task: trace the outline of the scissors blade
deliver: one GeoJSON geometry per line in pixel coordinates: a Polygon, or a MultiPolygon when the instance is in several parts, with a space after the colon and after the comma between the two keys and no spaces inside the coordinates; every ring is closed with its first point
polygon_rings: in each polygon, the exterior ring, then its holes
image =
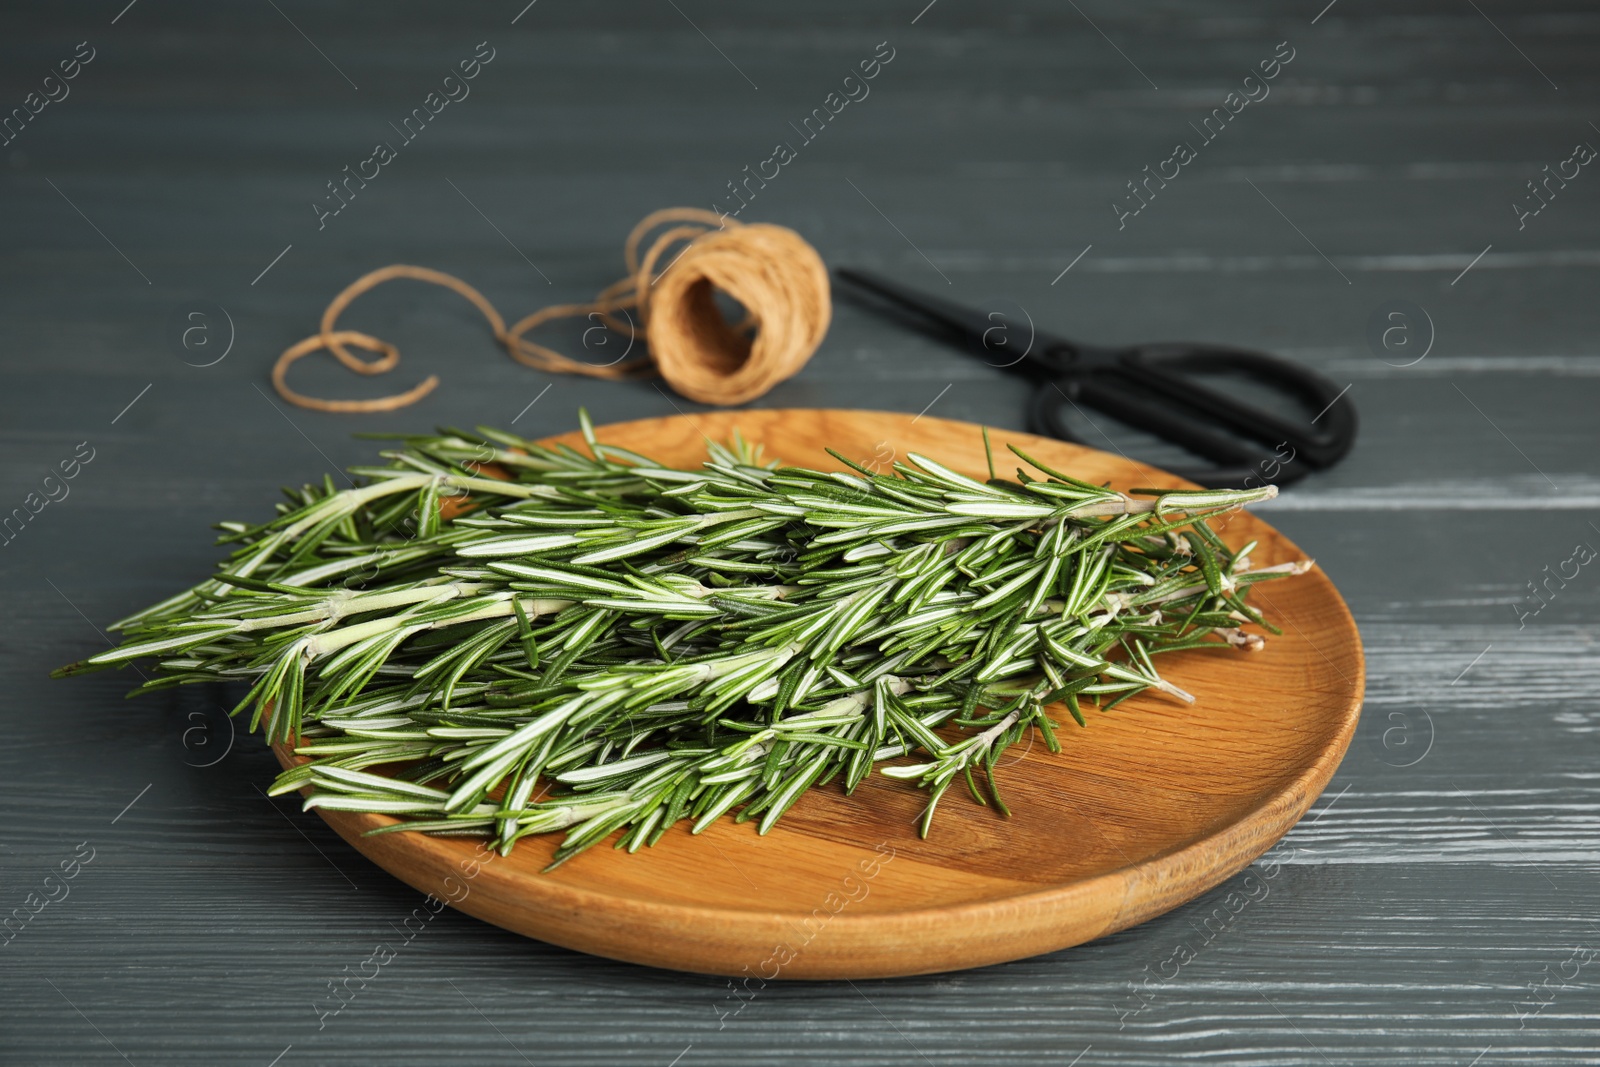
{"type": "Polygon", "coordinates": [[[991,356],[1007,357],[1007,362],[992,364],[1004,368],[1016,368],[1028,356],[1041,363],[1048,361],[1050,352],[1070,351],[1073,347],[1069,342],[1029,328],[1031,342],[1023,356],[1017,356],[1007,348],[1013,330],[1022,333],[1022,324],[1014,323],[1000,312],[983,312],[910,289],[873,274],[848,268],[836,268],[833,275],[848,287],[871,295],[912,320],[923,329],[936,334],[987,360],[991,356]]]}

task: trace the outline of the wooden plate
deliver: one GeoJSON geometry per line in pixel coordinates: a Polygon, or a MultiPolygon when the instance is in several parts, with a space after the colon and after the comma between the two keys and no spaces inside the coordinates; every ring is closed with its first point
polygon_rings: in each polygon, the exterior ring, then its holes
{"type": "MultiPolygon", "coordinates": [[[[1257,653],[1173,653],[1162,670],[1198,698],[1192,707],[1154,694],[1135,697],[1107,714],[1087,708],[1087,729],[1060,714],[1062,753],[1024,745],[1002,763],[1009,820],[952,788],[926,841],[915,834],[922,792],[875,774],[847,799],[836,784],[807,794],[766,837],[727,818],[695,837],[680,823],[655,846],[631,855],[601,845],[545,875],[555,839],[525,838],[507,858],[481,851],[475,840],[407,834],[360,836],[389,816],[319,812],[345,840],[396,877],[474,916],[540,940],[628,962],[756,980],[901,976],[985,965],[1078,945],[1163,913],[1224,881],[1269,848],[1306,812],[1336,769],[1355,731],[1364,688],[1364,665],[1356,626],[1330,580],[1315,571],[1255,588],[1251,599],[1286,631],[1257,653]]],[[[598,438],[680,466],[701,462],[707,437],[725,442],[736,428],[777,459],[818,468],[840,468],[823,446],[880,469],[913,450],[973,476],[986,472],[979,427],[930,417],[842,410],[748,410],[638,421],[603,427],[598,438]]],[[[995,433],[997,458],[1006,439],[1057,468],[1121,488],[1188,483],[1121,457],[1024,434],[995,433]]],[[[1301,559],[1305,554],[1263,521],[1236,513],[1221,531],[1231,545],[1258,539],[1258,565],[1301,559]]],[[[552,439],[581,447],[576,433],[552,439]]],[[[279,747],[284,766],[296,757],[279,747]]]]}

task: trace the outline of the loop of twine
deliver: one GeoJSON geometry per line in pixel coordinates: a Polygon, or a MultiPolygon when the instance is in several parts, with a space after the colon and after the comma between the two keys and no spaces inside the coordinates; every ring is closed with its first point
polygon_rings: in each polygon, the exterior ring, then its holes
{"type": "Polygon", "coordinates": [[[319,332],[292,345],[280,355],[272,370],[272,383],[283,398],[300,407],[331,412],[382,412],[409,406],[435,390],[440,380],[433,374],[405,392],[372,399],[334,400],[312,397],[290,389],[286,379],[291,364],[324,349],[351,371],[370,376],[393,370],[401,358],[397,346],[360,331],[334,328],[339,317],[358,296],[388,281],[402,277],[441,286],[460,294],[481,312],[511,359],[538,370],[616,380],[638,378],[657,370],[678,393],[697,402],[727,406],[752,400],[799,371],[819,346],[832,317],[827,271],[818,253],[794,231],[771,224],[746,224],[697,208],[669,208],[650,213],[634,227],[623,248],[628,275],[602,290],[591,303],[553,305],[529,315],[508,328],[499,312],[479,291],[453,275],[427,268],[398,264],[372,271],[353,282],[333,299],[322,316],[319,332]],[[552,319],[592,315],[613,331],[633,340],[642,326],[647,351],[639,357],[605,365],[582,362],[526,338],[527,332],[552,319]],[[730,326],[716,306],[713,292],[718,289],[744,306],[746,319],[730,326]],[[638,250],[648,234],[665,225],[641,257],[638,250]],[[359,357],[348,346],[377,354],[375,358],[359,357]],[[625,316],[635,308],[639,323],[625,316]]]}

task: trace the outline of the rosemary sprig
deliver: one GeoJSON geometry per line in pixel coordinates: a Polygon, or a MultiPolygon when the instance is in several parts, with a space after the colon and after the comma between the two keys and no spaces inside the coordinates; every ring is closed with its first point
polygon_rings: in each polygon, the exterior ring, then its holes
{"type": "Polygon", "coordinates": [[[1304,571],[1307,562],[1255,569],[1208,528],[1205,518],[1275,494],[1275,489],[1123,493],[1057,472],[1011,448],[1036,473],[976,481],[917,454],[881,475],[844,460],[848,473],[775,466],[738,437],[697,470],[678,470],[597,440],[586,415],[579,414],[590,455],[486,429],[404,437],[357,489],[304,486],[263,525],[224,524],[222,543],[236,546],[211,579],[118,623],[126,641],[57,675],[155,658],[157,674],[140,689],[216,680],[246,683],[251,726],[309,759],[279,776],[272,793],[312,787],[305,807],[394,814],[393,830],[491,835],[503,853],[526,835],[564,831],[556,864],[621,830],[618,846],[636,850],[687,818],[696,832],[729,812],[767,832],[807,789],[838,779],[851,792],[881,763],[921,752],[925,762],[879,768],[930,792],[920,829],[926,835],[939,798],[959,777],[976,799],[1006,812],[993,773],[1000,754],[1031,730],[1058,749],[1049,707],[1060,701],[1081,725],[1084,699],[1106,708],[1148,688],[1186,702],[1194,699],[1155,670],[1154,655],[1184,649],[1258,648],[1264,639],[1240,627],[1269,625],[1245,600],[1252,583],[1304,571]]]}

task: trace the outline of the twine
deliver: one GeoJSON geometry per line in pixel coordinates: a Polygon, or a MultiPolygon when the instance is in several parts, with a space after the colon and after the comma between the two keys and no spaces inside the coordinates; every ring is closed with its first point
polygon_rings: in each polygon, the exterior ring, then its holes
{"type": "Polygon", "coordinates": [[[793,230],[769,224],[742,224],[731,218],[695,208],[668,208],[651,213],[636,225],[624,245],[628,275],[602,290],[592,302],[549,306],[507,327],[501,315],[478,290],[448,273],[399,263],[367,273],[338,294],[323,313],[319,331],[284,350],[272,369],[272,381],[280,396],[297,406],[321,411],[365,413],[396,410],[419,401],[440,384],[435,374],[402,393],[371,399],[330,401],[291,390],[285,378],[291,364],[324,349],[350,370],[363,375],[383,374],[397,366],[401,354],[395,345],[360,331],[335,329],[339,317],[358,296],[392,279],[405,278],[441,286],[462,295],[484,315],[496,339],[515,361],[538,370],[616,380],[639,378],[658,372],[681,396],[710,405],[733,405],[752,400],[799,371],[815,351],[829,327],[831,308],[826,268],[817,252],[793,230]],[[634,341],[642,328],[646,349],[636,357],[607,364],[584,363],[526,338],[527,333],[547,321],[592,315],[612,331],[634,341]],[[714,290],[737,300],[747,311],[744,321],[730,325],[715,305],[714,290]],[[639,251],[646,236],[664,226],[641,257],[639,251]],[[378,354],[374,359],[356,355],[348,346],[378,354]]]}

